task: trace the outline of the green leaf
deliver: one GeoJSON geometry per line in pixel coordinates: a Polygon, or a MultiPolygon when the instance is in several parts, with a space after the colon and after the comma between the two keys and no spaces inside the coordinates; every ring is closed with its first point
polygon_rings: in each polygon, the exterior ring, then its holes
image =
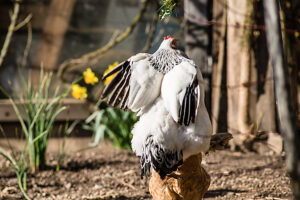
{"type": "Polygon", "coordinates": [[[104,125],[100,125],[96,131],[96,133],[94,135],[94,139],[93,143],[90,143],[89,146],[95,146],[100,143],[100,142],[104,137],[104,135],[106,128],[104,125]]]}

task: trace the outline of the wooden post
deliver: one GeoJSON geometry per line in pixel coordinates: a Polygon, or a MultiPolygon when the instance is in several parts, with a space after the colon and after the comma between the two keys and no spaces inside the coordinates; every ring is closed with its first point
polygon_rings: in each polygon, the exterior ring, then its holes
{"type": "Polygon", "coordinates": [[[279,5],[277,0],[267,0],[269,1],[264,1],[265,19],[267,30],[268,49],[270,54],[274,72],[275,78],[275,92],[277,101],[278,111],[280,119],[280,128],[282,133],[284,137],[286,156],[287,170],[291,178],[291,183],[294,194],[295,199],[300,199],[300,171],[299,173],[300,165],[300,135],[296,133],[295,124],[296,120],[291,107],[291,100],[290,87],[288,77],[287,67],[285,66],[285,62],[283,53],[283,49],[281,31],[279,12],[279,5]]]}

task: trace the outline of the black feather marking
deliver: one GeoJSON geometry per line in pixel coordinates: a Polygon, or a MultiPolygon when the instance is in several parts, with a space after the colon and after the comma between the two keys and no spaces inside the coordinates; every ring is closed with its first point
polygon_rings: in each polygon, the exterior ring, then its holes
{"type": "Polygon", "coordinates": [[[197,107],[196,103],[197,97],[195,91],[198,86],[198,80],[195,76],[194,82],[193,80],[192,94],[191,111],[192,109],[191,120],[193,124],[195,121],[197,107]]]}
{"type": "Polygon", "coordinates": [[[184,118],[184,114],[185,110],[184,111],[185,107],[185,104],[187,93],[185,93],[182,104],[180,107],[179,112],[179,121],[178,122],[181,126],[183,121],[184,118]]]}
{"type": "Polygon", "coordinates": [[[195,121],[196,112],[197,108],[196,103],[196,95],[195,90],[198,86],[198,82],[196,78],[196,76],[193,80],[193,81],[186,89],[186,91],[181,105],[179,109],[179,119],[178,124],[182,125],[182,123],[186,126],[187,126],[191,123],[190,122],[194,123],[195,121]]]}
{"type": "Polygon", "coordinates": [[[195,97],[195,91],[193,88],[191,95],[192,96],[191,101],[191,112],[192,110],[191,116],[191,120],[193,124],[195,121],[196,109],[195,105],[196,107],[195,100],[196,100],[195,97]]]}
{"type": "Polygon", "coordinates": [[[129,69],[128,68],[126,75],[126,77],[124,74],[125,79],[123,85],[122,83],[122,87],[119,90],[116,96],[114,101],[113,101],[112,105],[115,106],[119,105],[121,101],[122,101],[126,91],[125,92],[125,88],[129,88],[129,82],[131,74],[129,69]]]}
{"type": "Polygon", "coordinates": [[[107,97],[107,95],[111,93],[111,92],[118,83],[122,77],[124,73],[123,71],[119,71],[115,76],[108,84],[104,89],[101,97],[103,99],[107,97]]]}
{"type": "Polygon", "coordinates": [[[125,68],[127,69],[121,70],[125,72],[124,73],[121,79],[117,85],[116,85],[114,89],[111,93],[111,95],[109,99],[108,100],[108,104],[111,104],[113,106],[117,106],[120,102],[122,100],[118,99],[120,94],[124,88],[129,74],[130,77],[129,67],[125,68]]]}
{"type": "Polygon", "coordinates": [[[186,122],[188,107],[187,108],[188,95],[188,88],[184,97],[183,103],[182,107],[183,105],[183,111],[182,116],[183,114],[182,119],[183,117],[183,124],[186,125],[185,120],[186,122]]]}
{"type": "Polygon", "coordinates": [[[186,104],[186,109],[187,107],[186,112],[186,114],[184,122],[185,125],[188,126],[190,122],[192,110],[191,109],[191,100],[192,96],[190,95],[192,95],[191,90],[191,88],[187,89],[189,90],[188,92],[186,104]]]}
{"type": "Polygon", "coordinates": [[[179,109],[179,117],[178,124],[182,125],[182,106],[180,106],[179,109]]]}
{"type": "Polygon", "coordinates": [[[128,65],[129,63],[129,61],[124,61],[115,67],[104,76],[102,77],[102,81],[103,81],[108,77],[112,75],[118,71],[120,71],[123,67],[124,65],[128,65]]]}
{"type": "Polygon", "coordinates": [[[125,88],[124,94],[125,93],[122,100],[121,99],[120,107],[121,109],[126,110],[127,108],[126,109],[127,105],[126,104],[128,99],[129,93],[130,88],[129,85],[125,88]]]}
{"type": "Polygon", "coordinates": [[[115,86],[111,93],[110,97],[108,99],[107,103],[111,105],[115,100],[116,98],[116,96],[122,86],[125,81],[126,71],[125,71],[120,80],[115,86]]]}
{"type": "Polygon", "coordinates": [[[143,153],[140,159],[141,165],[141,179],[144,176],[148,177],[146,176],[151,173],[150,172],[151,167],[160,175],[161,179],[163,179],[169,174],[176,170],[183,162],[183,156],[182,151],[173,151],[166,149],[163,148],[159,145],[154,143],[153,138],[153,136],[149,136],[146,140],[145,146],[143,148],[143,153]]]}
{"type": "MultiPolygon", "coordinates": [[[[119,66],[121,66],[121,68],[114,78],[111,81],[104,89],[101,97],[102,99],[107,97],[110,94],[112,94],[108,101],[108,104],[110,104],[114,101],[116,96],[118,93],[119,89],[125,87],[122,87],[124,82],[125,82],[126,84],[128,72],[130,75],[130,66],[131,68],[129,61],[126,61],[122,63],[124,64],[119,66]]],[[[118,65],[117,67],[119,68],[118,65]]],[[[129,77],[130,79],[130,76],[129,77]]]]}

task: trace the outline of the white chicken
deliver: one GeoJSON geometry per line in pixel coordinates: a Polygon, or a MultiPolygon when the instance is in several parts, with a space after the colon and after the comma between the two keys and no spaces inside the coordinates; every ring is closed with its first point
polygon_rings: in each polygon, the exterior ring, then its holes
{"type": "Polygon", "coordinates": [[[177,49],[177,40],[169,36],[165,37],[158,50],[153,54],[140,53],[123,62],[106,74],[103,78],[104,79],[116,73],[115,77],[111,81],[105,88],[102,95],[102,99],[108,97],[107,103],[113,106],[120,106],[121,109],[128,109],[136,112],[140,118],[133,128],[132,148],[136,155],[140,157],[141,167],[141,176],[147,175],[151,170],[155,170],[160,176],[162,180],[169,174],[176,170],[185,160],[191,156],[208,150],[212,131],[211,123],[204,102],[204,88],[202,74],[193,61],[186,56],[183,52],[177,49]]]}

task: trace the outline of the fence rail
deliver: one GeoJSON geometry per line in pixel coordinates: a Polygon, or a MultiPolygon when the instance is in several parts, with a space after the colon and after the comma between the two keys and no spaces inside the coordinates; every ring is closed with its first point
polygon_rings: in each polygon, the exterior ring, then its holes
{"type": "MultiPolygon", "coordinates": [[[[61,121],[70,120],[70,121],[75,120],[79,120],[86,119],[90,114],[86,104],[79,100],[73,99],[65,99],[61,101],[62,104],[67,107],[67,109],[60,113],[57,118],[57,121],[61,121]]],[[[13,122],[18,121],[18,118],[9,100],[7,99],[4,99],[0,100],[0,122],[13,122]]],[[[16,105],[19,106],[26,102],[16,101],[16,105]]],[[[52,99],[48,100],[51,101],[51,100],[52,99]]]]}

